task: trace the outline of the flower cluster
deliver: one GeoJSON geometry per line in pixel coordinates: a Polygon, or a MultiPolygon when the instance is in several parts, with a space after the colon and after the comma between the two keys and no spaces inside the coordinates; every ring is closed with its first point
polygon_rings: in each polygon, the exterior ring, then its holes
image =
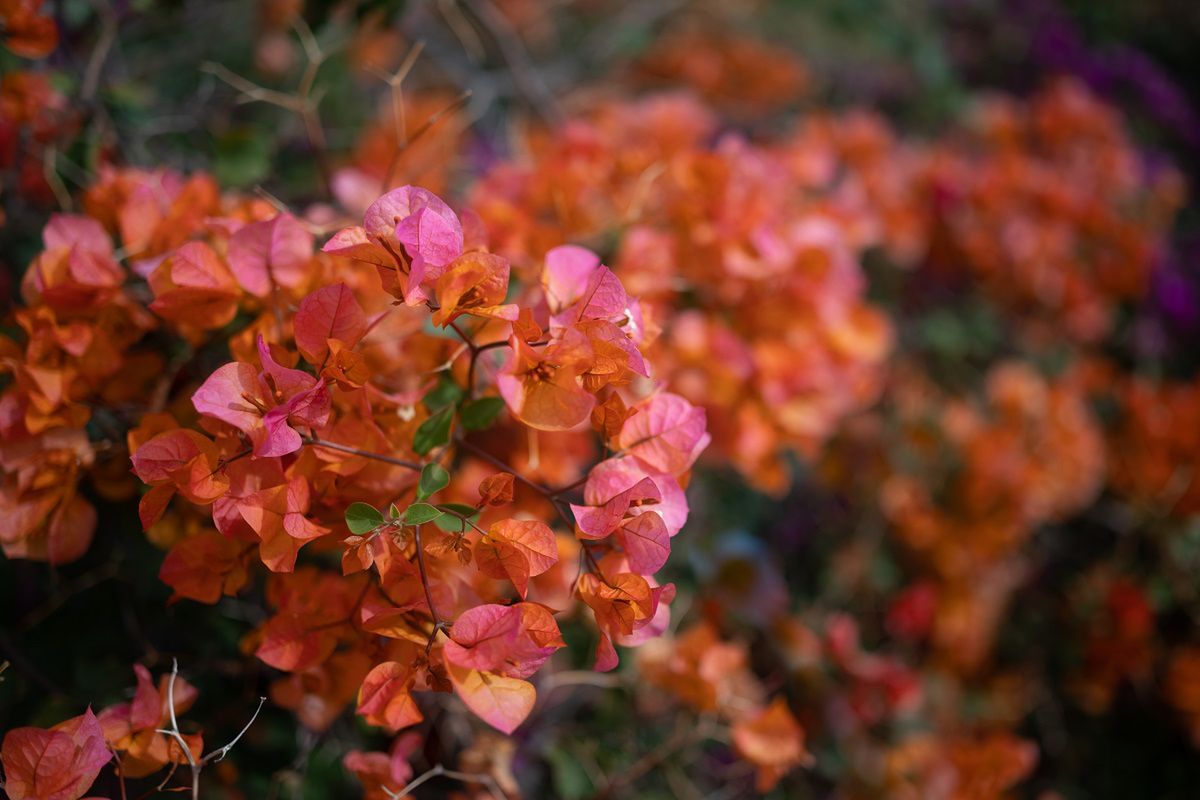
{"type": "Polygon", "coordinates": [[[997,97],[980,103],[964,137],[937,152],[930,170],[931,189],[940,207],[938,218],[944,237],[930,265],[953,272],[964,271],[1001,305],[1021,318],[1029,336],[1044,343],[1052,330],[1060,330],[1079,343],[1095,343],[1111,333],[1120,304],[1140,299],[1147,291],[1152,270],[1163,255],[1165,235],[1182,200],[1182,178],[1171,169],[1147,164],[1131,141],[1119,114],[1078,83],[1065,80],[1051,84],[1026,102],[997,97]]]}
{"type": "Polygon", "coordinates": [[[665,328],[654,358],[676,391],[707,410],[714,437],[713,454],[730,461],[761,487],[780,492],[790,483],[785,458],[791,448],[812,455],[846,415],[868,404],[878,393],[882,361],[890,349],[891,329],[883,314],[864,300],[865,284],[859,261],[865,242],[850,222],[829,207],[800,172],[806,166],[785,148],[756,146],[734,134],[719,136],[713,111],[684,95],[667,95],[604,106],[555,130],[530,134],[526,159],[498,165],[477,186],[472,198],[498,247],[521,269],[564,240],[615,242],[614,258],[623,281],[646,303],[650,324],[665,328]]]}
{"type": "Polygon", "coordinates": [[[197,417],[185,428],[166,415],[148,417],[130,434],[134,472],[152,488],[141,499],[142,524],[152,528],[166,515],[211,507],[211,524],[174,544],[161,573],[180,596],[211,602],[244,586],[251,552],[271,573],[267,594],[274,613],[253,638],[259,659],[296,677],[277,684],[275,695],[323,728],[358,689],[358,710],[368,721],[397,731],[424,718],[413,690],[454,690],[481,718],[509,733],[532,709],[535,689],[527,680],[563,643],[552,608],[575,594],[592,610],[598,631],[597,668],[610,670],[618,661],[614,644],[637,645],[663,628],[675,587],[654,582],[689,511],[681,485],[707,440],[704,413],[676,395],[652,388],[642,348],[649,340],[639,304],[592,252],[573,246],[549,252],[539,284],[511,287],[508,261],[488,251],[479,227],[424,189],[406,186],[387,193],[366,210],[362,225],[340,230],[317,253],[304,224],[285,213],[251,223],[223,219],[212,244],[192,240],[163,255],[148,277],[156,311],[187,332],[227,325],[246,296],[262,303],[252,346],[232,347],[236,360],[215,368],[189,397],[197,417]],[[582,458],[569,464],[574,484],[552,490],[510,463],[502,439],[523,429],[526,442],[570,440],[582,458]],[[341,550],[342,574],[296,563],[303,547],[315,555],[341,550]],[[566,553],[579,558],[578,575],[557,566],[566,553]],[[588,467],[594,437],[609,455],[588,467]],[[358,271],[355,287],[323,278],[358,271]]]}
{"type": "Polygon", "coordinates": [[[0,507],[12,524],[6,526],[0,544],[7,555],[66,564],[85,553],[96,526],[96,511],[78,490],[80,478],[89,477],[100,496],[119,500],[137,492],[120,457],[125,429],[136,423],[142,413],[160,408],[170,387],[162,380],[168,366],[165,354],[146,342],[159,323],[138,292],[126,284],[130,272],[120,259],[139,254],[138,264],[151,263],[162,251],[191,236],[217,207],[216,185],[204,177],[186,181],[172,173],[109,172],[85,199],[93,215],[54,215],[42,233],[43,249],[26,270],[21,289],[25,306],[14,313],[20,334],[0,339],[5,354],[4,369],[13,379],[0,395],[4,480],[0,490],[0,507]],[[112,235],[118,234],[123,252],[117,251],[112,235]]]}
{"type": "MultiPolygon", "coordinates": [[[[1179,172],[1139,146],[1137,125],[1077,81],[1056,79],[1025,95],[975,94],[927,139],[911,134],[888,104],[824,106],[798,56],[721,24],[720,4],[701,4],[585,92],[561,97],[539,66],[578,74],[549,51],[607,5],[513,1],[413,7],[399,27],[383,7],[322,9],[276,0],[259,4],[255,69],[281,86],[300,72],[295,94],[260,86],[215,64],[205,68],[242,102],[262,102],[301,123],[268,136],[280,174],[250,196],[219,156],[213,174],[116,167],[133,91],[108,91],[120,50],[99,4],[94,35],[70,30],[84,7],[51,16],[40,0],[0,1],[0,42],[17,57],[39,58],[74,39],[96,45],[79,86],[52,67],[8,71],[0,82],[0,163],[17,301],[0,334],[0,541],[19,606],[0,671],[19,686],[46,685],[51,700],[15,699],[37,721],[85,703],[40,674],[34,624],[61,623],[114,584],[138,650],[113,648],[124,687],[131,658],[137,685],[51,728],[15,727],[0,742],[6,796],[73,800],[136,780],[199,796],[199,778],[254,726],[217,750],[183,714],[231,677],[300,728],[301,758],[341,762],[342,773],[311,789],[337,796],[355,778],[369,800],[391,800],[435,779],[464,782],[468,798],[738,793],[971,800],[1095,794],[1088,762],[1119,747],[1163,749],[1192,760],[1200,741],[1200,388],[1191,351],[1163,338],[1188,326],[1186,248],[1169,240],[1184,195],[1179,172]],[[184,637],[219,625],[224,656],[163,674],[162,654],[191,655],[184,637]],[[143,632],[136,599],[172,606],[143,632]],[[403,38],[430,25],[432,65],[403,38]],[[146,539],[109,530],[136,509],[146,539]],[[359,109],[328,130],[317,111],[359,109]]],[[[243,742],[257,756],[283,737],[254,730],[243,742]]],[[[580,64],[615,46],[582,33],[580,64]]],[[[1145,794],[1179,794],[1166,770],[1146,782],[1145,794]]],[[[239,170],[237,130],[216,147],[239,170]]]]}

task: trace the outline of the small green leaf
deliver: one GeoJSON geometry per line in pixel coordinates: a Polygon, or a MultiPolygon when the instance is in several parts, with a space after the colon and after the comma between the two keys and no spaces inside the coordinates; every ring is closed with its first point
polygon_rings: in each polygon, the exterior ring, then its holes
{"type": "Polygon", "coordinates": [[[418,497],[424,500],[447,486],[449,482],[449,476],[446,470],[436,463],[430,463],[423,468],[420,476],[418,490],[418,497]]]}
{"type": "Polygon", "coordinates": [[[434,411],[457,403],[464,394],[463,389],[450,379],[443,376],[439,383],[423,397],[423,402],[429,410],[434,411]]]}
{"type": "Polygon", "coordinates": [[[557,795],[565,800],[580,800],[594,793],[595,789],[585,770],[580,766],[578,758],[572,755],[565,750],[555,748],[547,754],[550,762],[554,787],[557,795]]]}
{"type": "Polygon", "coordinates": [[[479,510],[474,506],[462,503],[440,503],[439,508],[457,513],[469,517],[473,517],[478,516],[479,510]]]}
{"type": "Polygon", "coordinates": [[[484,397],[472,401],[464,405],[461,414],[462,424],[466,429],[476,431],[485,429],[492,425],[505,404],[503,399],[499,397],[484,397]]]}
{"type": "Polygon", "coordinates": [[[398,520],[401,516],[401,512],[395,503],[391,503],[389,509],[389,518],[394,520],[398,520]]]}
{"type": "Polygon", "coordinates": [[[454,406],[446,406],[424,421],[418,428],[414,436],[413,450],[420,455],[425,455],[434,448],[448,443],[450,438],[450,429],[454,410],[454,406]]]}
{"type": "Polygon", "coordinates": [[[358,535],[364,535],[384,523],[384,519],[381,513],[369,504],[361,502],[354,502],[345,510],[345,518],[347,526],[352,533],[358,535]]]}
{"type": "Polygon", "coordinates": [[[225,134],[216,140],[213,161],[214,171],[221,186],[249,186],[262,181],[270,174],[274,148],[269,137],[261,134],[249,128],[241,128],[225,134]]]}
{"type": "Polygon", "coordinates": [[[421,524],[436,520],[442,516],[443,512],[434,506],[426,503],[414,503],[407,508],[403,515],[404,521],[409,524],[421,524]]]}
{"type": "MultiPolygon", "coordinates": [[[[470,526],[464,520],[451,514],[447,513],[435,520],[435,525],[442,530],[451,533],[464,533],[470,526]]],[[[478,520],[479,512],[474,506],[457,503],[445,503],[438,506],[440,508],[455,512],[471,522],[478,520]]]]}

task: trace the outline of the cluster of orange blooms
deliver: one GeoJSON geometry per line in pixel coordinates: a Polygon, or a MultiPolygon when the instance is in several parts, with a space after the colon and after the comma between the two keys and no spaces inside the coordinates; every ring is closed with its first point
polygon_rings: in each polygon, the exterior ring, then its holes
{"type": "Polygon", "coordinates": [[[1043,345],[1062,334],[1082,343],[1096,343],[1112,331],[1116,305],[1143,297],[1183,195],[1182,179],[1173,169],[1148,167],[1127,134],[1120,113],[1074,81],[1054,82],[1026,102],[997,97],[981,102],[960,141],[933,151],[929,178],[938,208],[939,241],[931,262],[948,271],[964,270],[992,298],[1018,318],[1043,345]]]}
{"type": "Polygon", "coordinates": [[[894,440],[887,442],[879,490],[880,504],[895,538],[936,585],[936,608],[926,632],[935,651],[955,669],[968,672],[985,663],[1010,592],[1023,579],[1022,552],[1031,535],[1042,525],[1067,518],[1086,507],[1099,491],[1104,471],[1103,437],[1087,406],[1085,394],[1067,378],[1048,381],[1023,362],[1009,362],[994,366],[986,376],[983,396],[977,401],[940,395],[918,377],[900,375],[891,395],[896,405],[894,440]]]}
{"type": "Polygon", "coordinates": [[[109,171],[83,198],[90,215],[55,215],[43,232],[44,249],[26,271],[20,289],[25,305],[14,313],[21,335],[0,337],[5,369],[14,379],[1,395],[3,443],[0,448],[4,470],[0,507],[8,520],[0,545],[8,556],[66,563],[82,556],[96,528],[96,511],[79,490],[80,481],[88,476],[96,493],[109,501],[134,497],[138,483],[128,472],[123,432],[146,412],[163,410],[170,387],[163,382],[168,355],[142,340],[159,325],[135,287],[126,286],[126,272],[117,259],[127,256],[147,264],[195,234],[218,209],[217,185],[204,176],[186,180],[171,172],[109,171]],[[119,231],[123,252],[116,252],[112,236],[119,231]]]}
{"type": "Polygon", "coordinates": [[[1200,511],[1200,474],[1193,467],[1200,452],[1200,382],[1155,381],[1143,376],[1126,376],[1112,387],[1122,414],[1120,423],[1112,435],[1110,448],[1111,480],[1114,489],[1134,504],[1148,511],[1165,508],[1174,516],[1185,518],[1200,511]]]}
{"type": "MultiPolygon", "coordinates": [[[[583,241],[612,249],[617,270],[665,331],[656,354],[664,375],[678,391],[708,411],[715,452],[739,468],[761,487],[780,492],[790,483],[785,456],[790,448],[812,455],[845,415],[868,404],[878,394],[881,365],[890,347],[891,329],[882,313],[864,300],[865,281],[858,262],[864,242],[824,205],[823,191],[797,174],[796,160],[732,134],[716,139],[718,120],[708,108],[685,95],[664,95],[636,101],[604,103],[558,129],[531,131],[524,148],[528,156],[495,167],[473,188],[473,202],[498,246],[519,268],[536,263],[544,251],[565,241],[583,241]]],[[[839,153],[824,151],[834,169],[839,153]]]]}
{"type": "MultiPolygon", "coordinates": [[[[208,603],[240,593],[264,566],[270,618],[243,643],[263,662],[289,675],[273,684],[272,697],[315,730],[327,729],[351,702],[368,722],[395,732],[424,720],[413,691],[455,692],[475,715],[508,734],[530,715],[536,694],[530,678],[564,642],[553,612],[580,604],[596,622],[595,668],[613,670],[621,647],[636,647],[664,629],[676,587],[655,581],[689,512],[684,492],[691,466],[708,442],[703,411],[651,381],[641,348],[652,341],[638,302],[596,255],[578,246],[548,252],[541,276],[509,298],[509,264],[488,250],[481,225],[423,188],[405,186],[386,193],[365,210],[362,226],[346,226],[316,251],[312,225],[259,200],[220,195],[210,177],[108,169],[83,197],[84,215],[55,214],[42,232],[44,248],[25,272],[19,334],[3,338],[4,368],[13,378],[3,390],[3,511],[10,520],[2,542],[6,555],[63,564],[83,557],[97,528],[97,512],[81,491],[84,481],[107,500],[129,500],[139,489],[128,468],[146,485],[138,510],[151,541],[169,550],[159,574],[178,597],[208,603]],[[340,555],[341,571],[319,568],[324,554],[340,555]],[[234,361],[216,366],[226,346],[234,361]]],[[[145,742],[136,731],[113,739],[104,714],[99,721],[126,777],[138,777],[165,766],[167,747],[155,715],[145,742]]],[[[23,728],[3,752],[10,773],[23,774],[24,748],[52,747],[55,732],[23,728]]],[[[71,785],[95,767],[89,743],[71,785]]]]}
{"type": "MultiPolygon", "coordinates": [[[[1038,759],[1036,745],[1012,734],[1034,688],[1020,675],[992,672],[991,657],[1015,594],[1039,567],[1028,551],[1038,530],[1068,521],[1093,505],[1106,485],[1147,511],[1164,507],[1184,519],[1192,512],[1197,488],[1195,384],[1155,385],[1140,377],[1120,377],[1085,354],[1077,366],[1049,378],[1034,360],[1061,345],[1053,333],[1064,330],[1073,349],[1103,344],[1125,307],[1144,297],[1183,193],[1177,172],[1146,167],[1116,111],[1074,83],[1061,80],[1024,102],[986,97],[964,128],[930,145],[900,141],[880,118],[861,111],[811,115],[778,141],[754,142],[721,131],[715,113],[684,95],[604,102],[553,131],[529,131],[516,158],[491,170],[473,190],[482,218],[518,267],[561,241],[582,240],[611,248],[623,278],[648,301],[652,319],[664,328],[658,360],[679,392],[707,408],[714,444],[707,457],[735,465],[759,488],[782,492],[790,483],[783,453],[819,457],[825,480],[868,507],[878,503],[911,578],[888,611],[887,630],[897,641],[928,653],[919,669],[935,677],[941,693],[983,692],[994,711],[987,727],[960,719],[944,696],[935,730],[885,749],[888,796],[989,798],[1001,795],[1031,773],[1038,759]],[[894,340],[886,317],[866,299],[860,260],[876,248],[915,282],[937,280],[976,291],[998,307],[1034,358],[998,360],[987,371],[977,394],[942,390],[917,358],[884,368],[894,340]],[[1103,394],[1116,401],[1117,419],[1107,428],[1093,407],[1103,394]],[[882,394],[886,400],[875,413],[854,416],[882,394]]],[[[763,705],[764,689],[741,666],[749,655],[705,624],[643,653],[643,668],[654,682],[697,710],[736,721],[763,705]]],[[[1085,628],[1084,662],[1068,688],[1084,709],[1101,713],[1124,681],[1141,681],[1155,669],[1154,610],[1139,585],[1118,580],[1101,593],[1107,621],[1085,628]]],[[[1193,727],[1198,705],[1185,683],[1198,664],[1193,648],[1182,647],[1165,661],[1165,697],[1193,727]]],[[[661,69],[688,74],[684,50],[668,48],[661,69]]],[[[686,78],[705,93],[702,76],[686,78]]],[[[802,751],[773,756],[798,761],[802,751]]]]}

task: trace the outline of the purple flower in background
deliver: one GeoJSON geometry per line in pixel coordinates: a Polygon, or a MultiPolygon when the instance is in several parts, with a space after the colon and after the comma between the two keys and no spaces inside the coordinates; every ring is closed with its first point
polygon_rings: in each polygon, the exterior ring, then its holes
{"type": "Polygon", "coordinates": [[[1172,254],[1163,259],[1154,273],[1150,298],[1151,312],[1175,329],[1190,333],[1200,329],[1200,287],[1197,280],[1200,276],[1200,237],[1193,235],[1177,243],[1172,254]]]}
{"type": "Polygon", "coordinates": [[[1044,69],[1073,75],[1083,81],[1096,92],[1111,99],[1118,94],[1133,100],[1158,124],[1172,131],[1190,147],[1200,149],[1200,116],[1184,92],[1153,59],[1135,48],[1121,45],[1095,50],[1089,47],[1075,22],[1054,0],[1019,0],[1006,7],[1005,13],[1029,32],[1030,60],[1044,69]]]}

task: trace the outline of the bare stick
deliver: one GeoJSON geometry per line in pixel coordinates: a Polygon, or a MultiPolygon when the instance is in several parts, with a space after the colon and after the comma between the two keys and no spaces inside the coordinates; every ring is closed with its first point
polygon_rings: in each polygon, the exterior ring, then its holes
{"type": "Polygon", "coordinates": [[[517,88],[541,118],[549,123],[562,119],[562,113],[555,98],[535,68],[525,45],[507,17],[489,0],[460,0],[491,35],[510,70],[517,88]]]}
{"type": "Polygon", "coordinates": [[[228,743],[222,747],[209,753],[201,759],[201,765],[204,765],[221,761],[251,727],[259,714],[265,702],[266,697],[260,696],[258,705],[250,719],[234,738],[228,743]]]}
{"type": "Polygon", "coordinates": [[[419,471],[423,468],[423,464],[367,451],[351,446],[320,439],[314,435],[303,440],[307,444],[363,457],[419,471]]]}
{"type": "Polygon", "coordinates": [[[644,755],[614,778],[602,789],[593,796],[591,800],[606,800],[611,797],[616,796],[633,785],[637,781],[685,746],[704,739],[710,735],[709,724],[694,725],[682,718],[673,735],[661,743],[658,747],[644,755]]]}
{"type": "Polygon", "coordinates": [[[97,93],[100,78],[104,64],[117,36],[117,18],[111,4],[105,0],[96,0],[94,4],[97,14],[100,18],[101,26],[99,38],[89,58],[82,83],[80,95],[84,101],[91,101],[97,93]]]}
{"type": "Polygon", "coordinates": [[[433,623],[433,627],[426,645],[426,655],[430,651],[439,631],[443,629],[445,623],[440,620],[434,607],[429,579],[423,552],[423,545],[421,537],[421,524],[414,525],[414,541],[419,572],[426,600],[433,623]]]}
{"type": "Polygon", "coordinates": [[[394,800],[407,796],[414,790],[429,781],[437,777],[443,776],[466,783],[477,783],[485,785],[494,796],[506,800],[508,796],[500,787],[491,775],[484,773],[467,773],[446,769],[442,764],[438,764],[411,781],[400,790],[395,792],[386,788],[382,790],[394,800]]]}
{"type": "Polygon", "coordinates": [[[183,751],[190,769],[192,777],[191,790],[193,800],[199,800],[199,779],[201,767],[196,761],[191,751],[179,730],[176,715],[174,697],[174,689],[178,671],[178,661],[172,658],[172,671],[168,683],[168,701],[169,717],[171,725],[171,729],[158,729],[158,732],[168,735],[174,738],[183,751]]]}
{"type": "Polygon", "coordinates": [[[73,210],[73,203],[70,194],[58,174],[56,163],[57,157],[57,151],[55,147],[46,147],[43,153],[43,175],[63,211],[69,212],[73,210]]]}

